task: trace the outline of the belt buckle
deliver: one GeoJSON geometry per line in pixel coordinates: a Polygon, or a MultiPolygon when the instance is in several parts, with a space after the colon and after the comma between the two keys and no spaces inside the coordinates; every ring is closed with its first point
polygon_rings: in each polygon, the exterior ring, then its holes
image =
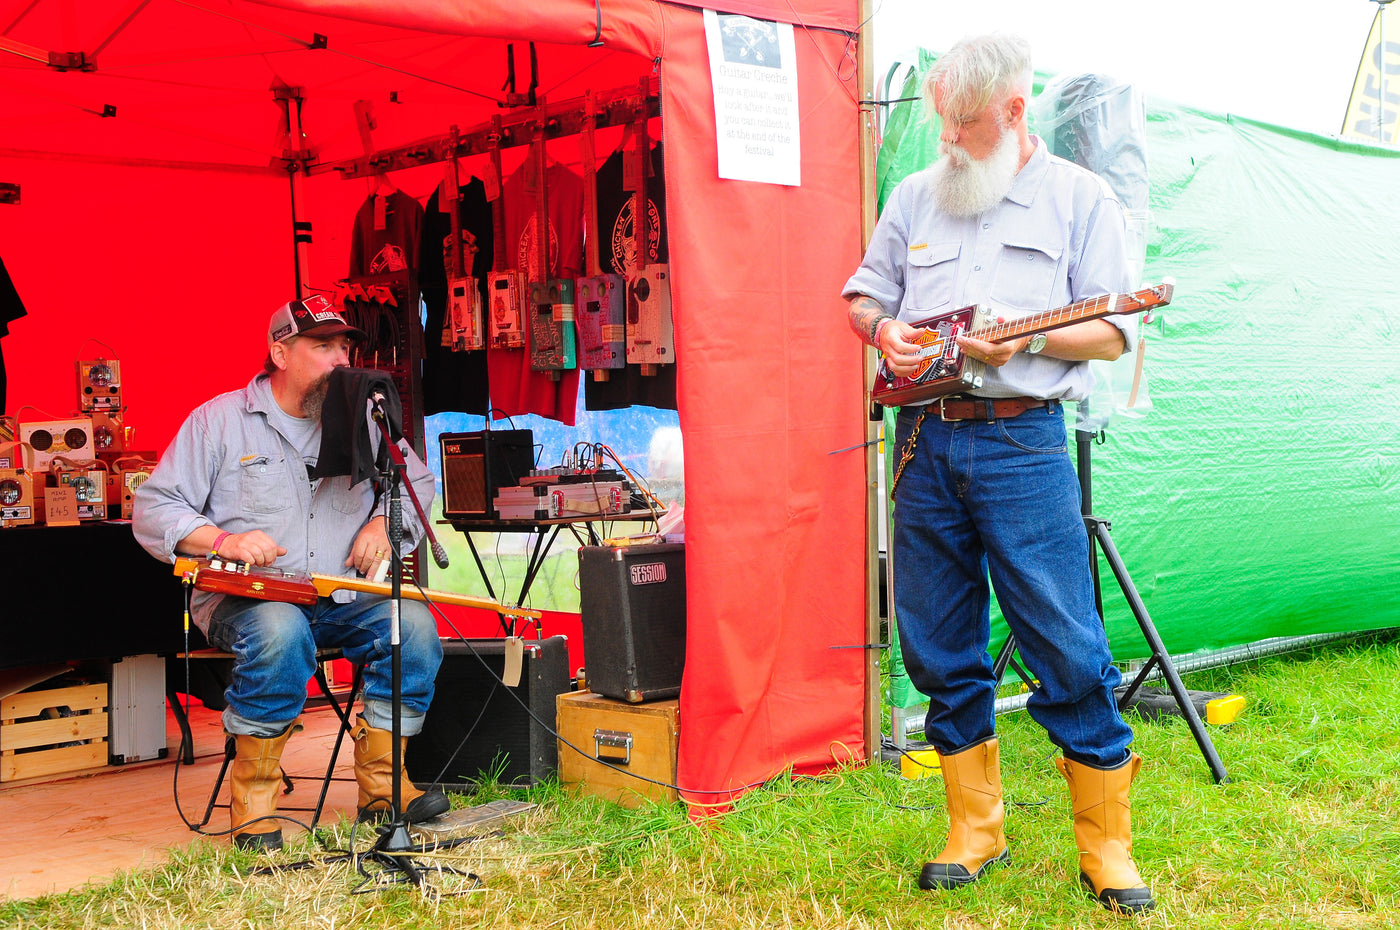
{"type": "Polygon", "coordinates": [[[948,398],[948,395],[944,395],[937,400],[940,421],[945,422],[954,422],[957,420],[950,420],[946,414],[945,407],[945,403],[948,398]]]}

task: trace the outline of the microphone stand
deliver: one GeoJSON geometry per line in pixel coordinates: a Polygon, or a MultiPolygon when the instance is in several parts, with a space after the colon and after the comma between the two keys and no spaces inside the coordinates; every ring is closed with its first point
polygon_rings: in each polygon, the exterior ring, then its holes
{"type": "Polygon", "coordinates": [[[395,866],[402,869],[414,884],[421,884],[422,874],[402,854],[414,850],[408,831],[408,824],[402,800],[401,782],[403,769],[401,727],[401,618],[402,596],[400,561],[400,548],[403,533],[401,488],[406,486],[412,503],[429,540],[436,563],[443,569],[448,565],[446,553],[434,536],[427,516],[411,483],[405,482],[403,476],[407,462],[391,437],[382,393],[374,393],[372,416],[382,435],[381,453],[387,453],[388,462],[384,467],[388,482],[388,533],[391,563],[390,601],[391,611],[390,637],[391,651],[391,771],[392,786],[390,818],[379,829],[380,837],[372,851],[385,854],[395,866]]]}

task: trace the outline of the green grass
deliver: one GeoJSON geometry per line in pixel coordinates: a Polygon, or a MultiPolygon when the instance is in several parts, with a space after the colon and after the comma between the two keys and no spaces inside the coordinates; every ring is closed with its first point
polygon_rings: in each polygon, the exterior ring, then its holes
{"type": "MultiPolygon", "coordinates": [[[[26,930],[98,927],[185,928],[298,927],[683,928],[699,927],[1012,928],[1381,928],[1400,924],[1400,745],[1400,645],[1394,638],[1362,641],[1187,675],[1188,689],[1240,693],[1250,704],[1238,723],[1209,731],[1232,780],[1216,786],[1184,721],[1133,722],[1145,764],[1133,791],[1135,856],[1159,903],[1157,912],[1135,920],[1111,916],[1079,890],[1067,794],[1046,735],[1022,712],[999,718],[1012,863],[958,892],[922,893],[912,884],[922,862],[941,847],[946,821],[939,779],[901,780],[888,764],[846,769],[822,779],[786,779],[746,794],[732,812],[696,825],[679,806],[649,806],[633,811],[546,785],[521,793],[490,785],[461,805],[507,796],[534,799],[539,807],[507,821],[500,835],[458,849],[439,859],[480,877],[480,885],[449,873],[430,878],[435,898],[401,886],[352,895],[361,876],[343,863],[269,875],[247,874],[264,860],[210,840],[189,848],[160,870],[122,875],[104,887],[0,906],[0,926],[26,930]]],[[[313,853],[304,845],[272,860],[289,863],[313,853]]],[[[350,843],[344,825],[326,838],[332,848],[350,843]]]]}

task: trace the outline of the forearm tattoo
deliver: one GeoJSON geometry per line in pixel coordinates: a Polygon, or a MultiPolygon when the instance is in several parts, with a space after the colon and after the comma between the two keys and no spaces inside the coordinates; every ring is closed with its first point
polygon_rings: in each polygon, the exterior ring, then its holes
{"type": "Polygon", "coordinates": [[[876,300],[867,296],[859,296],[852,301],[849,308],[849,322],[852,330],[866,343],[878,348],[876,338],[880,324],[889,319],[893,319],[876,300]]]}

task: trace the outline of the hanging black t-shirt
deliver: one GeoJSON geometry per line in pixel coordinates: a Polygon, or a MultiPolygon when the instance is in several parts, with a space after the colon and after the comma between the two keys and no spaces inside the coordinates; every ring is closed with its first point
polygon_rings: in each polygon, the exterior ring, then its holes
{"type": "MultiPolygon", "coordinates": [[[[627,276],[635,267],[635,192],[623,190],[624,170],[624,153],[620,150],[611,155],[598,170],[596,175],[599,237],[599,265],[604,272],[627,276]]],[[[643,376],[636,364],[609,371],[608,381],[594,381],[591,372],[585,373],[585,408],[591,410],[605,410],[637,405],[676,410],[676,364],[655,366],[656,374],[643,376]]],[[[648,228],[648,265],[669,262],[665,225],[665,195],[662,146],[658,143],[651,150],[652,173],[646,180],[648,228]]]]}
{"type": "MultiPolygon", "coordinates": [[[[8,335],[8,323],[25,316],[27,312],[1,259],[0,261],[0,337],[8,335]]],[[[0,349],[0,413],[7,409],[7,379],[2,349],[0,349]]]]}
{"type": "MultiPolygon", "coordinates": [[[[425,212],[419,264],[420,288],[426,308],[423,395],[425,416],[443,412],[454,412],[484,415],[489,411],[487,351],[455,351],[440,344],[448,296],[445,250],[451,246],[451,216],[439,206],[440,187],[430,196],[425,212]]],[[[472,177],[459,191],[458,207],[460,228],[474,237],[477,251],[472,262],[471,274],[476,280],[485,307],[487,277],[492,270],[494,257],[492,212],[482,179],[472,177]]]]}

